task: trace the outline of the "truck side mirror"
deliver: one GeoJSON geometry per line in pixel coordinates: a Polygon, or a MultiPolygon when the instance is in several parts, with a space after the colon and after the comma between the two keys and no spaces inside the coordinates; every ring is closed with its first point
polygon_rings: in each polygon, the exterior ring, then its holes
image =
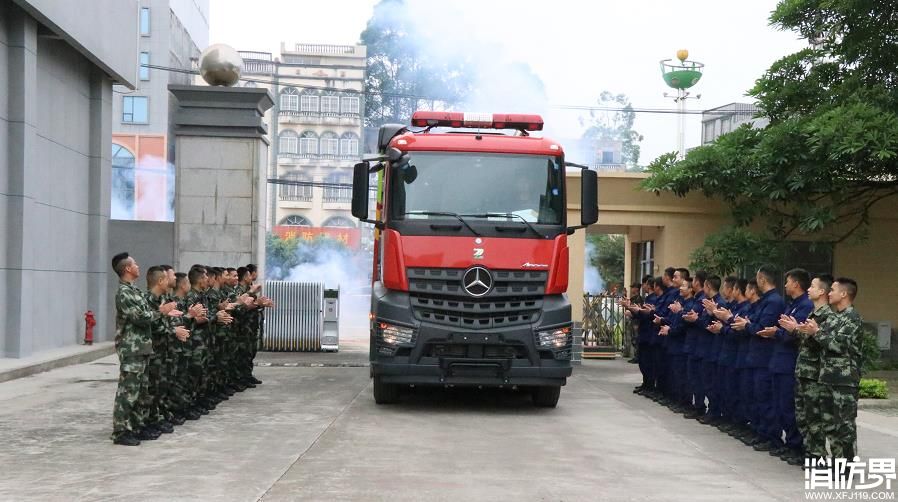
{"type": "Polygon", "coordinates": [[[598,219],[598,187],[597,172],[591,170],[585,169],[581,171],[581,225],[586,226],[596,223],[598,219]]]}
{"type": "Polygon", "coordinates": [[[352,192],[351,212],[353,216],[363,221],[367,221],[368,217],[369,181],[368,165],[365,161],[354,165],[352,192]]]}

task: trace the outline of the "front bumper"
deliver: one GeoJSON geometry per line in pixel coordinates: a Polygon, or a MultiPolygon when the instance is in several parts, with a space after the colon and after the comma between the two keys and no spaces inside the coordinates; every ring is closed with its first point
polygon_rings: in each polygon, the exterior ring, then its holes
{"type": "Polygon", "coordinates": [[[388,290],[376,284],[373,291],[370,355],[372,377],[376,376],[386,383],[426,385],[487,386],[561,386],[572,373],[570,336],[568,343],[562,346],[542,347],[537,344],[535,332],[551,330],[570,325],[570,305],[565,295],[548,295],[543,298],[543,308],[536,322],[522,325],[483,329],[470,329],[417,320],[411,307],[408,293],[388,290]],[[414,329],[414,338],[410,342],[386,344],[379,328],[381,322],[414,329]]]}

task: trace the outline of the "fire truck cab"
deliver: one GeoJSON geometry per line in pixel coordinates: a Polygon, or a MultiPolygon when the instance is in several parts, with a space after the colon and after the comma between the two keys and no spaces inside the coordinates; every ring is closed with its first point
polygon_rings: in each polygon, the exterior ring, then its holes
{"type": "Polygon", "coordinates": [[[494,386],[529,390],[536,405],[554,407],[571,371],[572,329],[570,303],[566,294],[569,266],[567,237],[575,231],[598,221],[596,172],[581,167],[580,223],[568,227],[567,212],[566,168],[562,146],[551,139],[528,135],[543,128],[543,119],[536,115],[414,112],[410,126],[384,125],[379,132],[380,157],[354,166],[352,214],[376,227],[370,318],[370,358],[375,400],[380,404],[398,401],[403,385],[494,386]],[[369,197],[376,189],[376,214],[369,219],[369,197]],[[376,187],[370,181],[376,172],[376,187]]]}

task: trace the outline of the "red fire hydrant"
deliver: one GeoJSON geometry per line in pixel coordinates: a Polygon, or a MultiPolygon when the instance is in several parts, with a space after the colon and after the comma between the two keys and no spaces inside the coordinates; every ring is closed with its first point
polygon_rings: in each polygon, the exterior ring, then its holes
{"type": "Polygon", "coordinates": [[[84,345],[92,345],[93,341],[93,329],[96,324],[96,322],[92,311],[87,311],[85,314],[85,330],[84,345]]]}

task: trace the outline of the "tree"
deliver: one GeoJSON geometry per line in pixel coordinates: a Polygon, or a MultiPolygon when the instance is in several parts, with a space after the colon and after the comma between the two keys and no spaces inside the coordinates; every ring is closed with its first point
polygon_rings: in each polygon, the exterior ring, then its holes
{"type": "Polygon", "coordinates": [[[620,141],[622,145],[622,162],[628,166],[628,170],[637,169],[640,152],[640,143],[644,137],[633,129],[635,113],[628,97],[624,94],[615,95],[607,91],[603,91],[597,101],[598,108],[623,108],[618,111],[590,110],[588,119],[581,117],[579,122],[584,126],[589,125],[582,135],[583,139],[590,143],[595,152],[598,143],[604,140],[620,141]]]}
{"type": "Polygon", "coordinates": [[[282,280],[291,269],[299,265],[299,260],[297,252],[299,245],[299,240],[295,238],[283,239],[274,233],[269,233],[266,237],[266,276],[271,279],[276,280],[282,280]]]}
{"type": "Polygon", "coordinates": [[[353,252],[342,242],[321,233],[311,240],[307,240],[296,238],[282,238],[275,234],[269,233],[266,238],[266,275],[272,280],[283,280],[291,276],[291,271],[302,265],[315,264],[331,261],[347,263],[352,259],[353,252]]]}
{"type": "Polygon", "coordinates": [[[726,197],[736,223],[744,227],[763,214],[766,222],[767,237],[780,240],[803,234],[834,243],[864,239],[873,204],[898,194],[898,36],[898,6],[893,2],[860,2],[853,0],[782,0],[769,18],[773,27],[796,32],[813,43],[810,47],[775,61],[749,92],[762,110],[759,117],[770,121],[763,129],[743,126],[717,139],[714,143],[691,150],[681,161],[673,153],[662,155],[647,167],[652,176],[643,182],[644,189],[671,192],[681,196],[695,190],[711,197],[726,197]]]}
{"type": "Polygon", "coordinates": [[[784,244],[780,241],[761,239],[746,228],[730,227],[718,233],[709,235],[701,247],[695,249],[690,256],[691,260],[690,267],[695,270],[703,270],[721,277],[731,274],[747,277],[751,277],[756,269],[763,264],[778,264],[782,262],[786,251],[784,244]]]}
{"type": "Polygon", "coordinates": [[[381,0],[374,8],[373,14],[360,36],[362,43],[367,46],[367,72],[365,84],[366,98],[366,126],[377,127],[385,123],[408,123],[412,113],[420,107],[423,99],[430,107],[436,99],[444,109],[460,103],[471,90],[470,76],[465,71],[465,61],[457,58],[447,61],[425,54],[426,36],[416,30],[416,23],[404,17],[404,0],[381,0]]]}
{"type": "Polygon", "coordinates": [[[623,235],[591,234],[587,238],[589,244],[588,248],[591,252],[589,258],[589,264],[597,269],[606,286],[610,290],[614,284],[623,286],[625,262],[625,239],[623,235]]]}

